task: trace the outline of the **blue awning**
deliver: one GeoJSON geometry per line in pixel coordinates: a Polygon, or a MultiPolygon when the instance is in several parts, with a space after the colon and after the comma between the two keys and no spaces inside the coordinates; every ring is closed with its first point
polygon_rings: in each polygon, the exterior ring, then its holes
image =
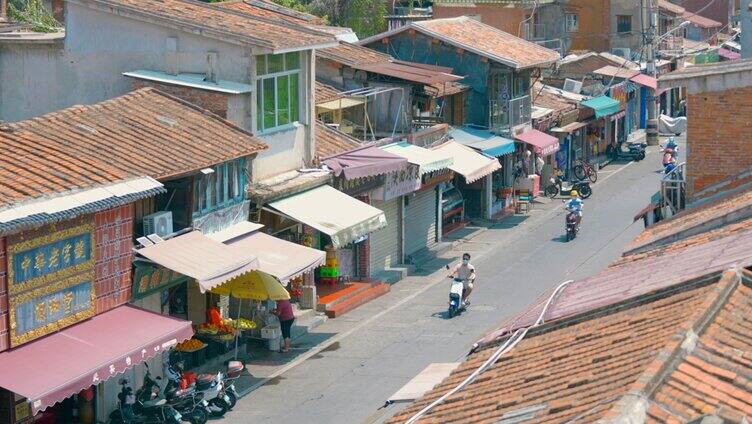
{"type": "Polygon", "coordinates": [[[596,118],[600,118],[606,116],[617,113],[621,110],[621,106],[620,102],[607,96],[601,96],[580,102],[584,106],[593,109],[595,113],[596,118]]]}
{"type": "Polygon", "coordinates": [[[498,157],[513,153],[515,150],[515,142],[513,140],[498,136],[489,131],[466,127],[452,129],[449,134],[456,141],[466,146],[471,147],[491,157],[498,157]]]}

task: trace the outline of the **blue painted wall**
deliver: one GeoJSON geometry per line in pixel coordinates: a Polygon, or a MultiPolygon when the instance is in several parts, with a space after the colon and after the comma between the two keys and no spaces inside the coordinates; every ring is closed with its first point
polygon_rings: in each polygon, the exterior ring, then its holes
{"type": "Polygon", "coordinates": [[[471,87],[471,91],[468,93],[467,116],[468,123],[483,126],[488,126],[488,100],[487,89],[490,66],[489,62],[483,62],[480,56],[466,51],[459,55],[455,47],[441,43],[437,44],[431,42],[431,39],[421,34],[411,35],[405,32],[389,37],[389,44],[383,44],[381,40],[371,43],[367,47],[389,54],[397,59],[427,64],[451,67],[455,70],[452,73],[466,77],[460,82],[471,87]]]}

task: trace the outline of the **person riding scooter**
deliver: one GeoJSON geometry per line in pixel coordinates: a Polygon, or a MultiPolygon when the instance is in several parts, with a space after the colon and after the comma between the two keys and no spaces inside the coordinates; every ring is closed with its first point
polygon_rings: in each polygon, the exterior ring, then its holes
{"type": "Polygon", "coordinates": [[[577,223],[578,227],[581,223],[582,217],[582,210],[584,202],[579,196],[579,193],[575,190],[571,190],[570,195],[571,199],[567,202],[565,206],[566,210],[577,215],[577,223]]]}
{"type": "Polygon", "coordinates": [[[468,300],[474,288],[474,284],[476,277],[475,268],[470,262],[471,255],[465,252],[462,257],[462,262],[454,267],[449,277],[462,280],[463,284],[463,293],[462,298],[465,306],[469,304],[468,300]]]}

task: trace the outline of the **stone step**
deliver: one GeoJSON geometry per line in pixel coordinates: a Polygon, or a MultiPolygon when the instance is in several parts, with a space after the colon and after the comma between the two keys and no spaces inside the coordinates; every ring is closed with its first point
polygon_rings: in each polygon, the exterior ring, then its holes
{"type": "Polygon", "coordinates": [[[322,324],[327,320],[327,316],[323,314],[314,314],[301,320],[296,319],[293,324],[291,331],[291,338],[294,339],[303,336],[307,334],[312,330],[322,324]]]}
{"type": "Polygon", "coordinates": [[[326,315],[330,318],[334,318],[354,309],[361,305],[366,303],[389,292],[390,290],[390,285],[385,283],[375,283],[373,286],[352,296],[345,300],[337,303],[326,311],[326,315]]]}
{"type": "Polygon", "coordinates": [[[373,287],[374,283],[362,283],[358,282],[352,284],[352,285],[336,292],[319,298],[317,306],[317,311],[324,312],[338,304],[344,302],[357,295],[373,287]]]}

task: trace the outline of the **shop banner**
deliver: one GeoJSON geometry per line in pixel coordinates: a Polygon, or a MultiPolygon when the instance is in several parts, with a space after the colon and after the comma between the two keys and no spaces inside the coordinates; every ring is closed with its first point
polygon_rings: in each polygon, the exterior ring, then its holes
{"type": "Polygon", "coordinates": [[[134,265],[135,269],[132,290],[132,299],[135,300],[143,298],[159,291],[162,291],[176,285],[187,281],[188,277],[163,267],[148,264],[136,263],[134,265]]]}
{"type": "Polygon", "coordinates": [[[56,331],[92,316],[95,312],[94,268],[95,254],[94,225],[89,222],[59,230],[52,224],[39,230],[8,237],[8,296],[11,346],[14,347],[56,331]]]}
{"type": "Polygon", "coordinates": [[[629,81],[624,81],[611,87],[609,93],[609,97],[620,102],[620,109],[624,110],[626,106],[629,85],[629,81]]]}
{"type": "Polygon", "coordinates": [[[412,164],[401,170],[387,174],[383,186],[373,191],[371,196],[374,200],[385,201],[391,200],[400,196],[414,192],[421,188],[421,179],[418,166],[412,164]]]}

